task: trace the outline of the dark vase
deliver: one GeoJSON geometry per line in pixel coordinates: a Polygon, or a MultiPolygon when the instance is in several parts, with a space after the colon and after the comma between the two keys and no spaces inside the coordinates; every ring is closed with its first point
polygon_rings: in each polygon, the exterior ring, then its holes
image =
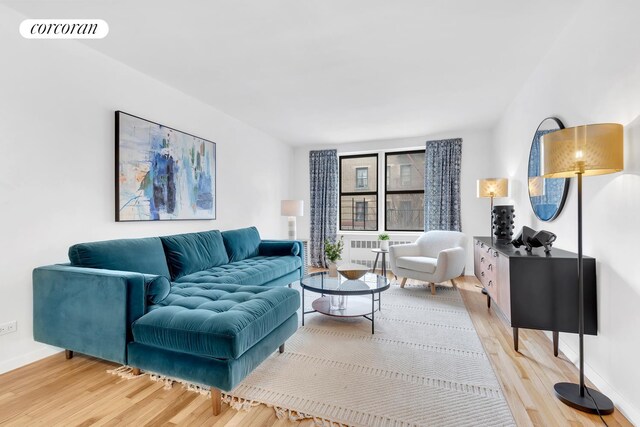
{"type": "Polygon", "coordinates": [[[504,241],[511,241],[514,235],[515,221],[514,222],[515,214],[515,210],[513,205],[498,205],[493,207],[492,218],[492,222],[493,234],[497,240],[504,241]]]}

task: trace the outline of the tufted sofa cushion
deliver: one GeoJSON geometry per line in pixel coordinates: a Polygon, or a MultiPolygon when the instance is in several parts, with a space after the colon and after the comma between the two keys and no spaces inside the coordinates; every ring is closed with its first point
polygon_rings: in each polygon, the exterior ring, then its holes
{"type": "Polygon", "coordinates": [[[258,256],[223,265],[197,272],[181,277],[174,282],[173,287],[177,288],[186,283],[206,284],[210,283],[217,284],[222,283],[246,285],[261,285],[281,277],[301,267],[301,259],[297,256],[258,256]]]}
{"type": "MultiPolygon", "coordinates": [[[[133,325],[134,341],[151,346],[214,358],[237,358],[267,335],[295,313],[300,306],[300,298],[297,290],[281,287],[277,288],[231,285],[193,285],[180,288],[180,297],[172,299],[167,305],[159,306],[137,320],[133,325]]],[[[163,303],[169,302],[169,297],[163,303]]]]}

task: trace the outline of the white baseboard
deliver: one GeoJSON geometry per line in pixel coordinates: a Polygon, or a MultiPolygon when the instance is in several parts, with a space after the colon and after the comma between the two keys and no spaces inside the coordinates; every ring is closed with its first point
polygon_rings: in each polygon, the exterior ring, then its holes
{"type": "MultiPolygon", "coordinates": [[[[588,365],[585,359],[585,375],[599,390],[610,398],[614,403],[616,407],[633,425],[640,425],[640,408],[635,407],[628,401],[623,398],[610,384],[588,365]]],[[[579,369],[579,354],[567,345],[561,338],[559,341],[559,350],[563,352],[568,359],[579,369]]],[[[552,340],[550,333],[545,333],[550,340],[552,340]]]]}
{"type": "Polygon", "coordinates": [[[62,349],[55,347],[45,345],[39,349],[18,357],[1,362],[0,363],[0,374],[2,374],[13,370],[58,353],[62,351],[62,349]]]}

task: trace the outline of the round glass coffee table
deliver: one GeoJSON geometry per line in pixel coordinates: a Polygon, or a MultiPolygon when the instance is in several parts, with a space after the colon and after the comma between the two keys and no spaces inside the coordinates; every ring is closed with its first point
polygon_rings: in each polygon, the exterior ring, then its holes
{"type": "Polygon", "coordinates": [[[381,293],[390,288],[390,282],[386,277],[372,273],[367,273],[358,280],[349,280],[339,274],[335,277],[330,277],[328,272],[320,272],[307,275],[301,279],[302,297],[302,325],[304,326],[304,315],[316,312],[335,317],[364,317],[372,322],[372,335],[375,331],[375,322],[374,312],[381,309],[381,293]],[[322,296],[313,301],[311,311],[305,311],[305,290],[320,294],[322,296]],[[377,310],[374,304],[378,303],[377,310]]]}

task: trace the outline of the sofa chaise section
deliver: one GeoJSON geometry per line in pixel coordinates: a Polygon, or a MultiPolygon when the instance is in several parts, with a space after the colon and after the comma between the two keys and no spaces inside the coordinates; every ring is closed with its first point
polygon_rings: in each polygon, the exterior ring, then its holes
{"type": "Polygon", "coordinates": [[[285,340],[297,330],[297,311],[300,305],[300,298],[297,291],[284,287],[221,285],[218,289],[200,290],[195,288],[192,294],[165,306],[157,307],[133,323],[133,341],[129,345],[129,364],[137,370],[142,369],[212,387],[212,398],[215,404],[220,398],[220,391],[230,391],[277,348],[283,351],[285,340]]]}

